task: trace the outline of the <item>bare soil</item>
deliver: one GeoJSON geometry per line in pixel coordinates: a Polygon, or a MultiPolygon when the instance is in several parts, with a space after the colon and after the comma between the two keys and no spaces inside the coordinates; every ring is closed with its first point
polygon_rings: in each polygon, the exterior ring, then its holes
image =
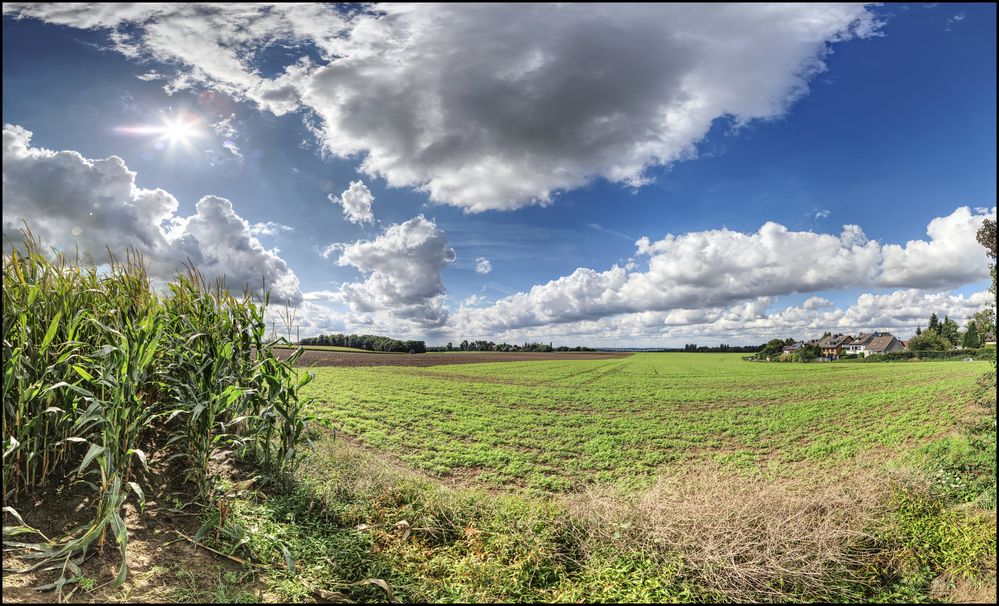
{"type": "MultiPolygon", "coordinates": [[[[304,367],[325,366],[357,367],[362,366],[402,366],[421,367],[458,364],[537,361],[614,359],[630,356],[631,352],[553,352],[549,353],[527,352],[468,352],[383,355],[376,352],[369,353],[311,350],[305,350],[295,365],[304,367]]],[[[291,355],[294,350],[286,349],[274,349],[275,354],[283,359],[291,355]]]]}
{"type": "MultiPolygon", "coordinates": [[[[123,587],[112,587],[121,561],[113,538],[108,537],[103,546],[96,546],[81,566],[84,576],[91,580],[90,586],[67,584],[61,597],[56,590],[39,591],[34,588],[51,583],[59,577],[59,571],[41,571],[19,574],[11,572],[31,566],[33,561],[22,558],[16,550],[5,551],[3,558],[2,603],[52,603],[60,601],[76,603],[194,602],[228,600],[238,592],[243,600],[252,596],[259,602],[266,598],[265,590],[251,570],[192,543],[181,536],[193,537],[200,527],[202,508],[188,502],[193,488],[181,481],[181,470],[154,457],[151,461],[151,473],[140,481],[146,488],[147,499],[145,512],[141,514],[131,498],[122,509],[128,532],[128,577],[123,587]],[[226,586],[231,595],[220,592],[220,586],[226,586]]],[[[23,499],[14,505],[27,523],[54,537],[90,521],[95,505],[91,491],[82,486],[59,485],[41,491],[33,498],[23,499]]]]}

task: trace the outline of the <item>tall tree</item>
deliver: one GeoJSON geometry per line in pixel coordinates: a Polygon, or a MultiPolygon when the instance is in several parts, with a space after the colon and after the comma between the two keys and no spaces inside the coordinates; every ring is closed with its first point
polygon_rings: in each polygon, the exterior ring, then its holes
{"type": "Polygon", "coordinates": [[[936,331],[927,329],[921,335],[916,336],[909,340],[908,345],[909,349],[913,351],[943,351],[951,349],[951,342],[940,335],[936,331]]]}
{"type": "MultiPolygon", "coordinates": [[[[997,225],[995,220],[985,219],[982,226],[977,233],[977,241],[984,246],[991,261],[990,267],[992,280],[991,291],[993,297],[990,307],[993,312],[993,319],[995,316],[994,310],[995,310],[997,286],[996,262],[997,254],[997,225]]],[[[996,359],[993,355],[993,365],[996,366],[996,359]]]]}
{"type": "Polygon", "coordinates": [[[976,324],[974,320],[970,320],[962,339],[962,347],[972,349],[977,349],[980,345],[980,339],[976,324]]]}
{"type": "Polygon", "coordinates": [[[973,320],[976,326],[976,329],[980,336],[984,336],[994,334],[996,329],[995,318],[995,310],[988,306],[987,308],[976,313],[973,320]]]}
{"type": "Polygon", "coordinates": [[[931,330],[935,332],[939,332],[940,327],[940,323],[938,317],[935,313],[932,313],[929,320],[928,330],[931,330]]]}
{"type": "Polygon", "coordinates": [[[957,323],[945,315],[944,321],[941,324],[939,330],[940,335],[949,341],[953,345],[957,345],[959,342],[959,327],[957,323]]]}

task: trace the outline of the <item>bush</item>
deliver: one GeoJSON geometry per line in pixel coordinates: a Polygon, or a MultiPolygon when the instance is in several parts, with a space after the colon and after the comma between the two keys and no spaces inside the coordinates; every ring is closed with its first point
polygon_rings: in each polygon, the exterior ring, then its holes
{"type": "Polygon", "coordinates": [[[960,349],[962,350],[932,351],[905,351],[882,354],[873,354],[866,357],[842,358],[840,359],[855,359],[859,361],[872,363],[911,360],[964,360],[970,358],[977,360],[986,360],[991,359],[987,350],[960,349]]]}

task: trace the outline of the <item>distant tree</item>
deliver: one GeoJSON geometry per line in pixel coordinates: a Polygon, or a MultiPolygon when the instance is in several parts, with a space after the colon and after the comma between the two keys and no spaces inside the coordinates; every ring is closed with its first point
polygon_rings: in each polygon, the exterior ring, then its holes
{"type": "Polygon", "coordinates": [[[995,319],[995,310],[989,306],[987,308],[975,314],[973,322],[974,321],[976,329],[980,336],[983,336],[995,333],[996,328],[995,319]]]}
{"type": "Polygon", "coordinates": [[[920,327],[917,326],[915,333],[917,336],[921,335],[922,331],[920,327]]]}
{"type": "Polygon", "coordinates": [[[832,334],[830,331],[826,331],[822,336],[820,339],[824,339],[832,336],[832,334]]]}
{"type": "Polygon", "coordinates": [[[950,341],[942,336],[935,330],[928,329],[909,340],[908,346],[911,351],[944,351],[952,349],[952,345],[950,341]]]}
{"type": "Polygon", "coordinates": [[[813,361],[821,355],[821,349],[816,345],[805,345],[797,352],[792,357],[792,361],[805,362],[809,362],[813,361]]]}
{"type": "Polygon", "coordinates": [[[763,359],[780,355],[785,344],[784,340],[778,339],[773,339],[766,344],[758,353],[757,357],[763,359]]]}
{"type": "Polygon", "coordinates": [[[931,330],[937,332],[939,332],[940,327],[940,323],[938,318],[936,314],[932,313],[930,317],[928,326],[927,330],[931,330]]]}
{"type": "Polygon", "coordinates": [[[959,342],[959,327],[956,321],[950,320],[948,316],[945,315],[944,321],[941,323],[938,331],[941,336],[950,342],[952,346],[956,346],[959,342]]]}
{"type": "Polygon", "coordinates": [[[968,324],[962,339],[962,347],[972,349],[976,349],[981,346],[980,338],[975,321],[971,320],[968,324]]]}

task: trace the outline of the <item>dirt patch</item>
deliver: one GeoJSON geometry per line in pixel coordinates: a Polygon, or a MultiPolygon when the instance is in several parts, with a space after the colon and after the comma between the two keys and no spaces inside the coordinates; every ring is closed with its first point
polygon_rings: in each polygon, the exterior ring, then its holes
{"type": "MultiPolygon", "coordinates": [[[[524,352],[476,352],[409,354],[386,355],[378,353],[363,353],[311,350],[305,350],[295,366],[311,367],[322,366],[357,367],[376,366],[399,366],[422,367],[445,365],[483,363],[538,361],[618,359],[630,356],[630,352],[558,352],[546,353],[524,352]]],[[[274,349],[275,354],[283,359],[291,355],[294,350],[274,349]]]]}
{"type": "MultiPolygon", "coordinates": [[[[141,514],[132,499],[123,506],[123,515],[128,531],[128,576],[124,586],[112,588],[121,560],[113,538],[108,538],[101,549],[95,544],[90,556],[82,564],[83,582],[68,584],[63,591],[63,600],[74,603],[145,602],[200,602],[264,600],[264,587],[254,571],[193,544],[180,536],[194,537],[201,525],[202,509],[190,501],[192,489],[181,480],[182,472],[178,465],[169,465],[153,457],[150,467],[151,473],[137,481],[145,487],[147,498],[145,512],[141,514]]],[[[88,522],[92,517],[95,504],[91,491],[80,485],[52,487],[14,505],[27,523],[54,537],[88,522]]],[[[33,588],[52,583],[60,574],[53,570],[17,574],[8,571],[28,568],[34,561],[22,558],[16,550],[4,553],[4,565],[2,598],[4,603],[53,603],[60,597],[55,590],[37,591],[33,588]]]]}

